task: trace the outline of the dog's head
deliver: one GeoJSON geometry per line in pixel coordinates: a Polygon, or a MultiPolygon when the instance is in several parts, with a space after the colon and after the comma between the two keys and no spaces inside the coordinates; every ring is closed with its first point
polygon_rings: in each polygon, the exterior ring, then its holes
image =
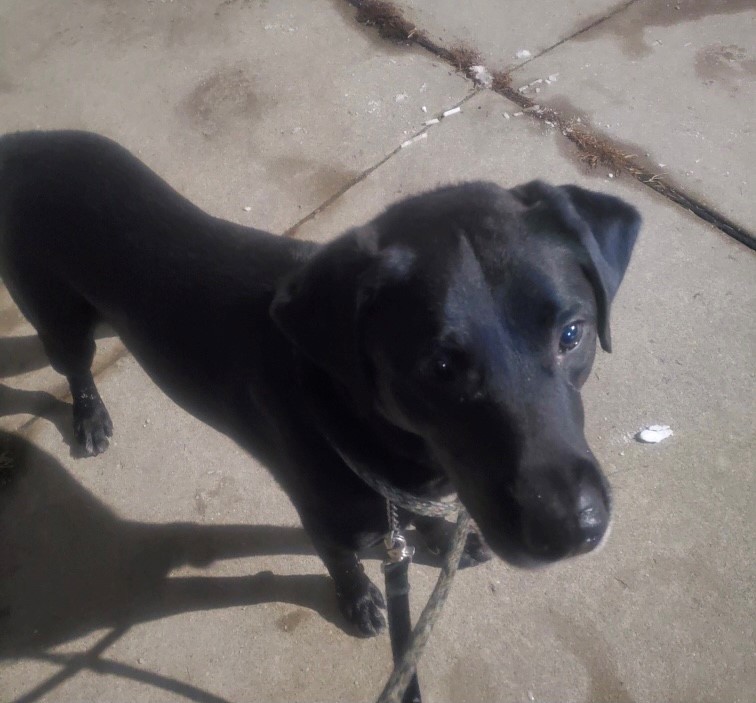
{"type": "Polygon", "coordinates": [[[640,222],[638,212],[620,199],[571,186],[552,187],[537,181],[509,190],[481,182],[445,188],[399,202],[366,226],[349,232],[323,248],[283,285],[270,309],[276,322],[299,349],[350,392],[358,406],[369,407],[391,425],[420,437],[439,468],[448,476],[491,547],[505,560],[526,567],[589,551],[600,543],[610,521],[609,487],[585,440],[580,390],[592,367],[597,339],[610,351],[609,310],[629,261],[640,222]]]}

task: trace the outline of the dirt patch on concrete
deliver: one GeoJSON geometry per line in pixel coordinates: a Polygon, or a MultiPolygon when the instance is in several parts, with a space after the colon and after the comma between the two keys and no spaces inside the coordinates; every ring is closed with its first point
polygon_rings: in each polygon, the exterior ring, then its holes
{"type": "Polygon", "coordinates": [[[276,620],[276,626],[282,631],[291,634],[301,625],[312,618],[313,614],[309,611],[299,608],[301,609],[296,609],[282,616],[276,620]]]}
{"type": "Polygon", "coordinates": [[[216,71],[200,81],[195,87],[179,104],[178,110],[188,121],[206,137],[211,138],[224,131],[226,127],[240,117],[250,117],[259,111],[259,99],[255,86],[242,67],[227,67],[216,71]]]}
{"type": "Polygon", "coordinates": [[[575,41],[590,41],[603,34],[615,36],[625,54],[634,58],[646,56],[653,51],[653,47],[646,42],[646,31],[651,28],[672,26],[685,22],[694,21],[715,15],[734,14],[754,9],[754,0],[641,0],[628,6],[626,12],[618,14],[618,20],[610,23],[600,22],[589,32],[574,36],[575,41]]]}
{"type": "Polygon", "coordinates": [[[756,54],[750,53],[743,47],[732,45],[713,44],[700,49],[695,55],[695,71],[705,85],[720,84],[727,88],[733,88],[737,89],[742,80],[751,81],[756,74],[756,54]]]}

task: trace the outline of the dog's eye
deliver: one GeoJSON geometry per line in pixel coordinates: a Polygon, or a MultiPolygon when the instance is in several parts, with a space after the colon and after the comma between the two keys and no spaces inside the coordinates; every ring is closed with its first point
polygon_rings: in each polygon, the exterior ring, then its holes
{"type": "Polygon", "coordinates": [[[583,333],[584,322],[573,322],[562,329],[559,341],[559,349],[560,353],[565,353],[577,347],[581,340],[583,333]]]}
{"type": "Polygon", "coordinates": [[[433,365],[433,372],[437,380],[447,382],[453,380],[457,374],[457,365],[451,355],[446,353],[441,353],[434,358],[433,365]]]}
{"type": "Polygon", "coordinates": [[[465,353],[460,350],[449,348],[439,350],[428,360],[429,362],[426,368],[432,378],[436,381],[446,383],[452,382],[462,377],[469,368],[469,361],[465,353]]]}

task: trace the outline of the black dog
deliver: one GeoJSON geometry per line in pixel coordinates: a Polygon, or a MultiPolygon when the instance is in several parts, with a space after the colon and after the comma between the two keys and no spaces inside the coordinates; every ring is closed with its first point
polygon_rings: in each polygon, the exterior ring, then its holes
{"type": "MultiPolygon", "coordinates": [[[[385,501],[356,477],[346,462],[364,464],[395,485],[421,497],[440,497],[456,490],[495,553],[511,563],[529,567],[589,551],[600,543],[610,520],[609,488],[584,438],[580,388],[591,371],[597,337],[609,351],[609,308],[629,261],[640,220],[636,210],[619,199],[572,186],[552,187],[537,181],[508,191],[487,182],[447,187],[402,201],[368,224],[352,230],[325,246],[284,238],[208,216],[177,193],[128,152],[106,138],[80,132],[18,133],[0,138],[0,272],[22,312],[37,329],[52,364],[70,383],[76,439],[89,455],[105,451],[113,426],[89,372],[94,353],[93,326],[107,319],[156,383],[192,414],[231,436],[269,467],[291,499],[336,584],[342,610],[363,634],[376,634],[384,625],[381,594],[364,574],[356,552],[386,532],[385,501]]],[[[416,520],[438,549],[447,533],[443,520],[416,520]]],[[[486,548],[471,538],[467,555],[472,561],[486,559],[486,548]]]]}

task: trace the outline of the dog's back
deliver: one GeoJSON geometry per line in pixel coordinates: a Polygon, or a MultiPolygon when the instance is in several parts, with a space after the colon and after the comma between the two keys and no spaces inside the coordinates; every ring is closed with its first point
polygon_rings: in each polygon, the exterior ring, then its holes
{"type": "MultiPolygon", "coordinates": [[[[220,388],[232,385],[234,368],[256,339],[271,336],[268,308],[279,279],[313,251],[315,245],[275,236],[209,216],[186,199],[121,146],[104,137],[79,131],[15,133],[0,138],[0,273],[17,305],[38,331],[54,368],[71,379],[87,375],[94,351],[93,326],[102,319],[111,324],[153,379],[181,404],[194,410],[193,395],[203,395],[202,405],[211,405],[220,388]]],[[[201,419],[213,422],[204,410],[201,419]]]]}
{"type": "Polygon", "coordinates": [[[256,288],[274,285],[291,264],[292,248],[264,233],[210,217],[178,193],[130,153],[110,140],[91,133],[71,132],[22,132],[0,138],[0,223],[5,267],[12,269],[22,261],[34,261],[32,274],[46,274],[65,279],[86,297],[117,315],[118,301],[110,298],[119,291],[128,291],[130,309],[140,297],[144,306],[174,289],[184,301],[207,278],[227,277],[243,267],[246,274],[239,279],[256,288]]]}

